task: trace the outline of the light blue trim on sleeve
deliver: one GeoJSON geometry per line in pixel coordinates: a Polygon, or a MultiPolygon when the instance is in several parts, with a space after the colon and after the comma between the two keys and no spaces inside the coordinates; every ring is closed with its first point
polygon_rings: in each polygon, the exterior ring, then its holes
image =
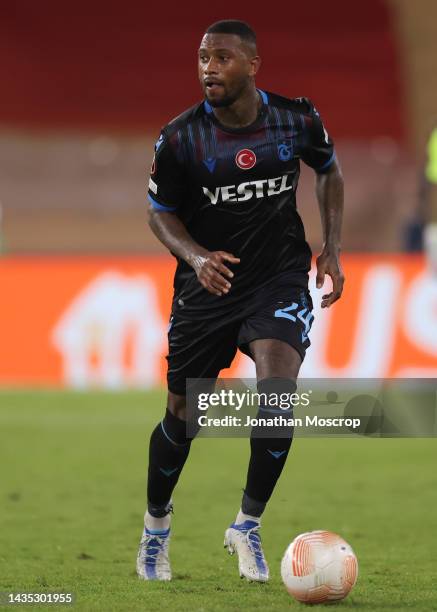
{"type": "Polygon", "coordinates": [[[154,210],[168,212],[172,212],[176,211],[177,207],[175,207],[165,206],[159,203],[155,200],[148,193],[148,198],[154,210]]]}
{"type": "Polygon", "coordinates": [[[335,161],[336,157],[335,151],[334,151],[328,161],[326,162],[321,166],[317,168],[315,168],[316,172],[322,171],[326,169],[335,161]]]}

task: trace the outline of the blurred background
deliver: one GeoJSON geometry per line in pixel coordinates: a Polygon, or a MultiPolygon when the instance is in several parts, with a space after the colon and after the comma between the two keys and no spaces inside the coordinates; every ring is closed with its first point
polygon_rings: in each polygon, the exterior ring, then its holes
{"type": "MultiPolygon", "coordinates": [[[[343,297],[333,308],[320,310],[321,292],[310,283],[315,309],[311,343],[300,374],[309,377],[436,377],[437,373],[437,69],[437,0],[299,0],[278,0],[273,3],[221,3],[76,0],[0,1],[0,464],[4,467],[0,481],[0,591],[76,591],[78,610],[259,610],[260,592],[236,582],[235,564],[219,556],[225,522],[232,519],[242,492],[248,447],[246,441],[225,439],[194,443],[190,463],[175,494],[176,539],[171,554],[177,581],[170,589],[146,589],[135,577],[134,564],[144,509],[147,438],[163,414],[167,337],[175,262],[147,228],[145,193],[153,150],[161,126],[201,98],[197,77],[197,49],[205,28],[224,17],[247,20],[257,32],[262,65],[257,86],[291,97],[306,96],[313,100],[334,140],[345,176],[346,192],[342,258],[346,279],[343,297]]],[[[435,440],[336,440],[297,439],[262,529],[274,584],[262,595],[266,610],[289,610],[293,605],[280,584],[279,562],[286,546],[297,533],[321,528],[340,533],[352,544],[360,561],[360,579],[349,603],[364,610],[435,610],[435,554],[436,512],[435,440]]],[[[303,165],[297,201],[314,254],[321,248],[321,228],[312,172],[303,165]]],[[[254,376],[253,363],[239,354],[226,376],[254,376]]]]}
{"type": "MultiPolygon", "coordinates": [[[[368,0],[364,4],[340,0],[300,3],[280,0],[268,16],[262,6],[243,0],[233,10],[187,2],[171,7],[137,1],[61,3],[49,0],[34,3],[4,0],[0,8],[0,71],[2,78],[0,110],[0,386],[110,387],[154,387],[165,382],[166,326],[169,315],[174,262],[151,233],[146,222],[145,192],[153,148],[161,126],[201,98],[196,69],[196,52],[205,27],[221,18],[245,19],[257,30],[262,65],[257,86],[291,97],[308,96],[314,101],[335,141],[346,180],[346,208],[343,233],[344,265],[347,281],[343,299],[329,312],[317,312],[310,349],[301,374],[309,376],[435,376],[437,371],[437,283],[432,271],[432,227],[436,228],[437,132],[436,36],[437,4],[432,0],[368,0]]],[[[297,202],[313,251],[321,247],[321,230],[311,171],[303,169],[297,202]]],[[[245,376],[254,372],[251,362],[239,355],[229,373],[245,376]]]]}

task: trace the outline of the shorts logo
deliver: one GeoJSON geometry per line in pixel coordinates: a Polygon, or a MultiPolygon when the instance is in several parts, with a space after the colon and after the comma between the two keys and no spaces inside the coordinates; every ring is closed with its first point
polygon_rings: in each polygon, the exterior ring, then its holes
{"type": "Polygon", "coordinates": [[[246,170],[253,168],[255,166],[257,159],[255,154],[252,150],[248,149],[245,149],[238,151],[235,157],[235,162],[237,166],[241,169],[246,170]]]}
{"type": "Polygon", "coordinates": [[[288,319],[294,323],[298,320],[303,324],[303,330],[301,330],[301,339],[302,343],[309,341],[308,336],[309,331],[310,331],[314,316],[307,306],[298,311],[296,310],[299,308],[299,304],[294,301],[291,305],[285,308],[281,308],[274,311],[274,317],[279,318],[284,318],[288,319]]]}

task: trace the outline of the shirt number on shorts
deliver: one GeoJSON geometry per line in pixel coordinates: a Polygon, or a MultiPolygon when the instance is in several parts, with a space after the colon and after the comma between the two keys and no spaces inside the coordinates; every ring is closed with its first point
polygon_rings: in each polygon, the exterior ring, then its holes
{"type": "Polygon", "coordinates": [[[302,342],[308,341],[308,336],[314,316],[311,311],[308,310],[308,308],[303,308],[296,313],[296,315],[291,313],[296,312],[300,304],[293,302],[291,305],[285,308],[277,309],[274,314],[275,317],[280,318],[285,318],[295,322],[299,319],[304,325],[304,329],[302,332],[302,342]]]}

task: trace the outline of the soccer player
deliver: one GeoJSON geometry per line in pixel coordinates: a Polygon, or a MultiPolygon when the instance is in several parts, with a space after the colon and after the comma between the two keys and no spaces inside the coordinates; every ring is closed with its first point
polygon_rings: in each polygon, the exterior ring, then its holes
{"type": "MultiPolygon", "coordinates": [[[[149,185],[150,228],[177,259],[169,332],[168,377],[168,398],[165,416],[152,433],[150,441],[147,496],[148,506],[137,561],[137,573],[143,580],[171,580],[169,551],[171,496],[189,454],[191,439],[187,438],[186,378],[217,378],[221,369],[229,367],[238,347],[255,361],[258,392],[294,392],[299,369],[310,343],[308,337],[313,317],[308,284],[311,256],[296,203],[300,159],[316,172],[316,192],[322,218],[324,247],[317,259],[316,287],[321,288],[326,274],[332,278],[332,291],[322,296],[322,308],[331,306],[341,296],[344,279],[339,261],[343,192],[343,179],[331,140],[312,102],[305,98],[290,99],[255,88],[255,77],[260,66],[255,33],[245,22],[228,20],[215,23],[206,30],[198,50],[198,69],[204,100],[165,125],[157,142],[149,185]]],[[[238,554],[240,575],[254,581],[268,581],[269,573],[259,536],[260,519],[284,466],[291,445],[293,430],[285,437],[260,437],[252,429],[249,465],[240,510],[225,534],[225,547],[238,554]]],[[[268,409],[260,405],[259,414],[268,409]]]]}

